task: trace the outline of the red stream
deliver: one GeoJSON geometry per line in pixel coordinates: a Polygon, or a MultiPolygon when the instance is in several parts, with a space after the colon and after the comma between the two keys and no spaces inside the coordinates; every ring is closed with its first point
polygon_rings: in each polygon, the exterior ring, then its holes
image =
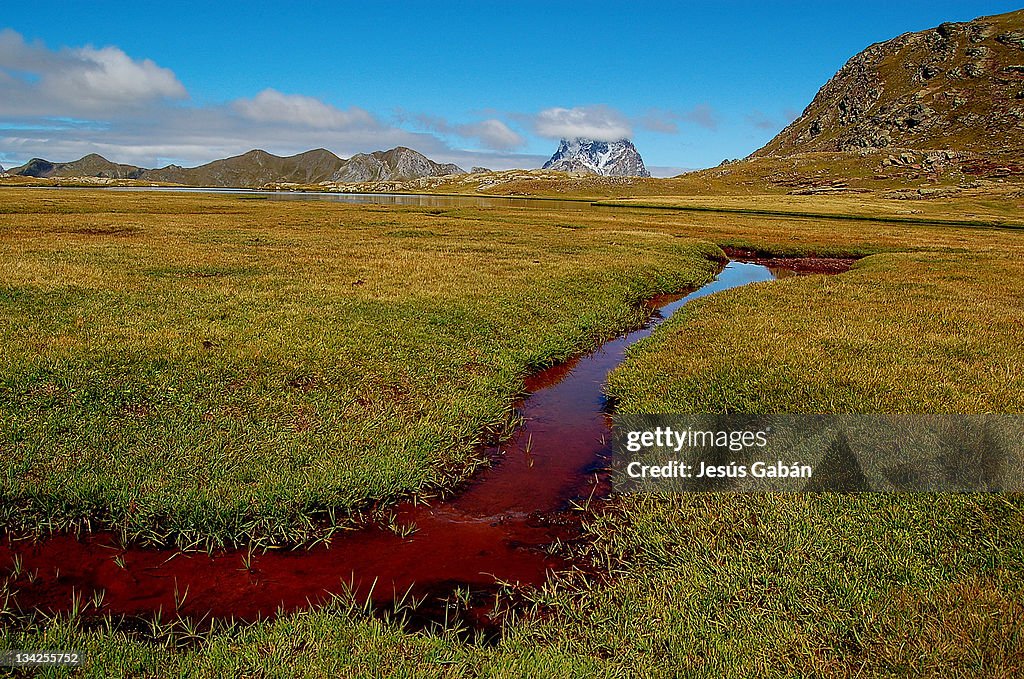
{"type": "Polygon", "coordinates": [[[609,341],[598,350],[536,374],[525,382],[530,395],[517,405],[526,422],[510,440],[489,451],[498,462],[480,473],[455,498],[426,505],[399,504],[395,509],[399,524],[415,524],[416,532],[404,538],[376,524],[334,536],[329,545],[292,551],[278,550],[248,554],[244,549],[208,554],[120,546],[112,534],[57,535],[38,542],[6,539],[0,546],[0,572],[12,573],[16,554],[22,563],[14,586],[15,600],[22,609],[37,608],[48,612],[68,610],[75,594],[87,603],[95,592],[103,592],[102,606],[84,612],[148,617],[159,611],[165,616],[250,620],[315,605],[348,588],[384,607],[409,590],[416,596],[448,596],[457,586],[479,592],[493,592],[499,582],[539,587],[552,569],[569,569],[570,563],[544,549],[556,540],[579,537],[578,522],[568,519],[567,504],[608,493],[596,470],[609,455],[610,424],[602,389],[608,373],[622,361],[627,347],[650,334],[656,325],[691,299],[720,290],[775,278],[764,265],[731,262],[714,282],[689,295],[660,297],[650,303],[660,311],[644,328],[609,341]]]}

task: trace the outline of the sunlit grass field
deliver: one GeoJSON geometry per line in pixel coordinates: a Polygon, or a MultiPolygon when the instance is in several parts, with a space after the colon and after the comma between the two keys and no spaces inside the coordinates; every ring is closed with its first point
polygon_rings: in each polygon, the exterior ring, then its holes
{"type": "MultiPolygon", "coordinates": [[[[101,518],[132,536],[157,540],[301,540],[316,532],[325,510],[451,483],[472,468],[473,441],[507,424],[510,404],[528,371],[581,350],[640,320],[637,302],[653,293],[702,283],[713,275],[719,245],[782,253],[872,254],[846,275],[790,278],[715,295],[688,306],[633,352],[608,386],[622,412],[1021,412],[1024,267],[1019,233],[997,230],[634,210],[423,209],[248,201],[227,197],[12,190],[0,193],[0,330],[4,522],[38,529],[101,518]]],[[[1024,520],[1017,496],[819,495],[616,497],[589,517],[583,555],[611,576],[600,584],[560,575],[531,597],[544,615],[524,613],[495,646],[462,642],[454,633],[406,633],[395,620],[374,618],[343,602],[270,622],[216,631],[197,642],[115,623],[98,627],[75,617],[3,623],[2,647],[78,648],[89,660],[83,676],[837,676],[1018,676],[1024,669],[1024,520]]]]}
{"type": "Polygon", "coordinates": [[[63,528],[86,519],[121,530],[131,539],[232,542],[296,542],[311,536],[328,508],[346,511],[372,501],[439,486],[473,467],[474,445],[488,432],[502,430],[525,375],[641,322],[640,302],[651,295],[709,281],[722,254],[715,246],[648,231],[568,228],[542,216],[537,222],[507,223],[501,214],[254,201],[210,196],[172,197],[41,191],[0,194],[6,213],[0,217],[0,422],[5,472],[0,479],[0,511],[5,525],[21,528],[63,528]]]}
{"type": "MultiPolygon", "coordinates": [[[[599,595],[608,610],[646,607],[668,622],[668,630],[642,623],[643,635],[717,674],[733,676],[1015,676],[1024,670],[1024,500],[1019,495],[836,494],[616,497],[592,526],[597,551],[629,573],[599,595]]],[[[1024,260],[1013,246],[1010,253],[913,252],[873,255],[842,276],[797,278],[725,292],[687,306],[634,351],[608,384],[621,412],[1024,413],[1024,260]]]]}
{"type": "Polygon", "coordinates": [[[722,412],[777,413],[784,412],[859,413],[1024,412],[1024,368],[1021,363],[1024,335],[1024,259],[1017,253],[912,252],[873,255],[857,262],[852,271],[840,276],[813,276],[730,291],[686,306],[658,334],[658,340],[635,347],[631,361],[612,375],[610,389],[633,412],[722,412]]]}

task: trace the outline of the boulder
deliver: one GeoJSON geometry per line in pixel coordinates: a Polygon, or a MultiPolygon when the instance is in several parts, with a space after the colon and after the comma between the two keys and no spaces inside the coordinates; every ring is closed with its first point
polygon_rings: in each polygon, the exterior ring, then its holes
{"type": "Polygon", "coordinates": [[[1024,31],[1015,30],[1003,33],[997,36],[996,39],[1000,43],[1020,49],[1024,50],[1024,31]]]}

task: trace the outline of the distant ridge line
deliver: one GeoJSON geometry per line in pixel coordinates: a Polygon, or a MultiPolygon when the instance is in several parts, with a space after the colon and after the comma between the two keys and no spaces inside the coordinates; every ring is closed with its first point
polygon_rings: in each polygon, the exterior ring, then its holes
{"type": "Polygon", "coordinates": [[[174,165],[153,169],[113,162],[97,154],[89,154],[75,161],[56,163],[36,157],[25,164],[6,171],[11,175],[41,178],[84,177],[137,180],[216,188],[256,188],[273,183],[316,184],[326,182],[404,181],[426,177],[465,173],[458,165],[437,163],[411,148],[399,146],[389,150],[355,155],[346,160],[323,148],[313,149],[290,156],[278,156],[261,149],[254,149],[239,155],[217,160],[191,168],[174,165]]]}

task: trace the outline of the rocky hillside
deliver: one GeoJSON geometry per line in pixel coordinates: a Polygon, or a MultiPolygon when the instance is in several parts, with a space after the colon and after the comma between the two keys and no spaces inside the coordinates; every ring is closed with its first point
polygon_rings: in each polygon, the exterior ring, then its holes
{"type": "Polygon", "coordinates": [[[222,187],[259,187],[268,184],[313,184],[342,181],[402,181],[464,172],[455,165],[437,163],[411,149],[399,147],[390,150],[356,155],[346,161],[322,148],[286,157],[280,157],[262,150],[253,150],[241,155],[215,161],[193,168],[171,165],[157,170],[113,163],[98,155],[91,154],[79,160],[67,163],[56,163],[36,158],[24,165],[10,170],[11,175],[45,178],[56,177],[93,177],[163,182],[195,186],[222,187]]]}
{"type": "Polygon", "coordinates": [[[453,164],[439,164],[411,149],[404,147],[397,147],[388,151],[378,151],[371,154],[358,154],[349,159],[344,165],[333,173],[328,179],[334,182],[403,181],[421,178],[465,173],[465,171],[453,164]]]}
{"type": "Polygon", "coordinates": [[[138,179],[145,170],[137,166],[114,163],[97,154],[89,154],[76,161],[64,163],[54,163],[38,158],[34,158],[24,165],[10,169],[8,174],[42,178],[75,176],[108,178],[117,179],[138,179]]]}
{"type": "Polygon", "coordinates": [[[588,174],[606,176],[629,176],[646,177],[650,176],[639,153],[631,142],[625,139],[613,142],[607,142],[584,139],[562,139],[558,149],[542,169],[566,172],[573,174],[588,174]]]}
{"type": "Polygon", "coordinates": [[[961,153],[1024,159],[1024,10],[962,23],[945,23],[933,29],[903,35],[871,46],[855,56],[819,91],[802,115],[762,148],[750,158],[782,157],[811,152],[844,152],[881,149],[946,149],[961,153]]]}

